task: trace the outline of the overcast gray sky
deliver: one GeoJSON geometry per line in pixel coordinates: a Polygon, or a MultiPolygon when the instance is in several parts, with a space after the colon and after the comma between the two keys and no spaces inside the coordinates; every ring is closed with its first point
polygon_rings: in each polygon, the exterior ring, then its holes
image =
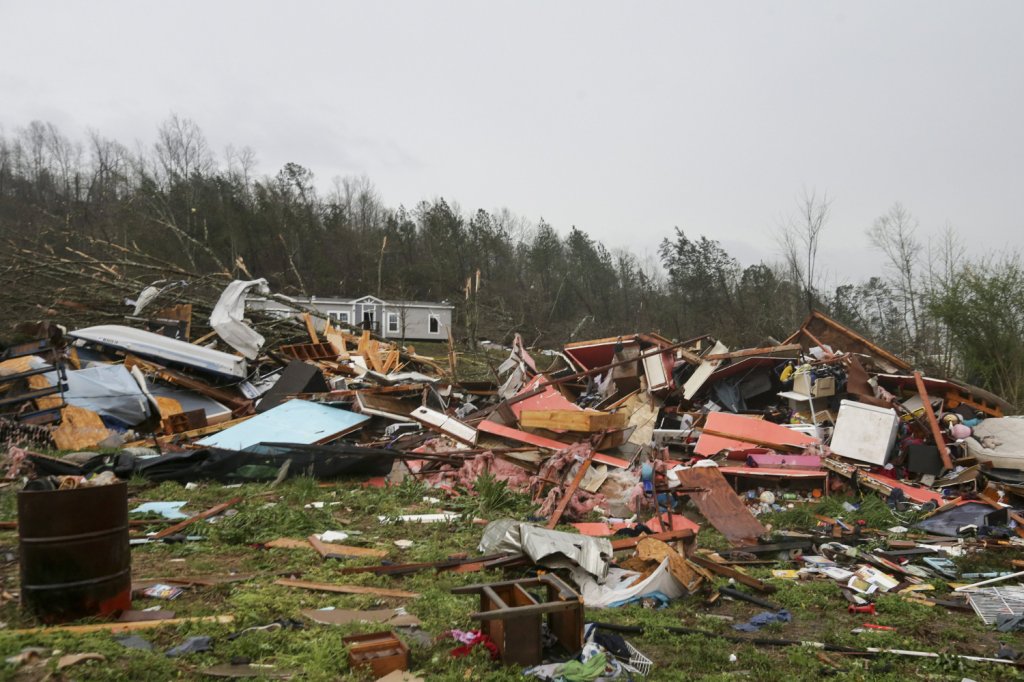
{"type": "Polygon", "coordinates": [[[152,143],[157,125],[173,112],[198,122],[215,148],[249,145],[257,151],[261,172],[272,174],[290,160],[311,168],[325,187],[333,176],[366,174],[391,206],[444,195],[467,209],[506,207],[531,219],[543,217],[563,233],[575,224],[609,245],[650,252],[675,226],[717,239],[745,262],[775,257],[771,233],[806,186],[835,197],[823,251],[827,266],[840,277],[857,277],[857,267],[872,267],[864,229],[898,199],[920,220],[922,236],[951,223],[979,249],[1022,246],[1024,175],[1024,2],[641,2],[252,2],[64,2],[0,0],[0,125],[8,132],[35,119],[53,122],[74,137],[91,128],[122,141],[152,143]]]}

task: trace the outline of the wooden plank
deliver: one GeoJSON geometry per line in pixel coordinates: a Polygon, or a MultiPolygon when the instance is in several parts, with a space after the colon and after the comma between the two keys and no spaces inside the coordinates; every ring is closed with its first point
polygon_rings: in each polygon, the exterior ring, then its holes
{"type": "MultiPolygon", "coordinates": [[[[150,325],[165,326],[159,323],[166,321],[176,321],[185,322],[185,326],[183,332],[183,340],[189,341],[191,337],[192,303],[179,304],[157,311],[154,316],[150,321],[150,325]]],[[[157,331],[155,328],[150,331],[157,331]]]]}
{"type": "Polygon", "coordinates": [[[282,345],[278,349],[282,354],[297,360],[315,362],[320,361],[333,361],[337,359],[337,354],[334,349],[334,346],[328,343],[309,343],[305,344],[298,344],[282,345]]]}
{"type": "Polygon", "coordinates": [[[520,425],[524,428],[541,428],[554,431],[564,430],[577,432],[592,433],[608,430],[625,428],[627,421],[627,415],[623,412],[611,413],[592,410],[559,410],[525,409],[520,412],[520,425]]]}
{"type": "Polygon", "coordinates": [[[724,353],[711,354],[703,357],[703,359],[708,361],[732,359],[736,359],[755,356],[773,356],[782,354],[794,357],[801,351],[801,345],[797,343],[766,347],[747,349],[724,353]]]}
{"type": "Polygon", "coordinates": [[[307,543],[325,559],[364,558],[368,557],[372,558],[381,559],[387,556],[388,552],[383,550],[350,546],[331,543],[326,543],[322,541],[313,534],[307,538],[307,543]]]}
{"type": "Polygon", "coordinates": [[[449,367],[448,372],[453,383],[457,383],[457,356],[455,349],[452,331],[450,326],[447,331],[448,341],[448,357],[449,367]]]}
{"type": "Polygon", "coordinates": [[[326,341],[333,349],[337,353],[340,360],[349,360],[349,355],[344,333],[338,331],[328,322],[325,330],[324,337],[326,341]]]}
{"type": "Polygon", "coordinates": [[[920,372],[914,370],[914,378],[916,386],[935,444],[938,449],[943,464],[944,470],[951,470],[953,467],[952,461],[935,414],[931,406],[930,400],[920,372]]]}
{"type": "Polygon", "coordinates": [[[227,509],[242,501],[243,497],[236,497],[223,503],[217,505],[167,528],[162,530],[149,538],[152,539],[160,539],[175,534],[193,524],[221,513],[227,509]]]}
{"type": "Polygon", "coordinates": [[[371,370],[383,374],[383,365],[380,358],[379,342],[375,340],[371,339],[366,342],[366,352],[363,353],[363,356],[371,370]]]}
{"type": "Polygon", "coordinates": [[[321,583],[290,579],[277,579],[274,584],[287,587],[293,587],[303,589],[348,594],[364,594],[384,597],[407,598],[417,598],[422,596],[418,593],[401,590],[358,585],[349,585],[329,583],[321,583]]]}
{"type": "Polygon", "coordinates": [[[302,318],[309,336],[312,343],[316,344],[321,343],[311,314],[307,312],[302,314],[302,318]]]}
{"type": "Polygon", "coordinates": [[[715,467],[700,467],[676,472],[681,486],[702,489],[707,492],[689,494],[690,498],[704,517],[733,544],[752,544],[758,537],[768,532],[763,525],[755,518],[729,485],[720,471],[715,467]]]}
{"type": "Polygon", "coordinates": [[[448,570],[456,570],[460,566],[468,564],[484,563],[487,567],[491,567],[491,562],[504,562],[510,559],[517,561],[523,559],[521,555],[496,554],[484,556],[471,557],[463,556],[454,556],[444,560],[433,562],[425,562],[401,564],[388,564],[348,567],[340,569],[339,574],[373,573],[379,575],[399,575],[432,569],[437,571],[448,570]]]}
{"type": "Polygon", "coordinates": [[[594,451],[591,450],[581,464],[575,476],[565,491],[558,505],[546,525],[546,528],[551,529],[556,527],[561,517],[572,498],[575,494],[585,474],[590,467],[593,460],[594,451]]]}
{"type": "Polygon", "coordinates": [[[54,626],[7,630],[6,634],[19,635],[43,635],[51,633],[85,634],[99,632],[108,632],[114,634],[166,627],[175,627],[180,625],[209,623],[228,624],[234,621],[234,615],[217,615],[213,616],[172,618],[148,621],[97,623],[84,625],[54,626]]]}
{"type": "Polygon", "coordinates": [[[700,555],[687,556],[687,560],[706,570],[725,577],[731,578],[735,581],[746,585],[761,592],[770,593],[775,591],[775,587],[743,572],[725,565],[716,562],[700,555]]]}

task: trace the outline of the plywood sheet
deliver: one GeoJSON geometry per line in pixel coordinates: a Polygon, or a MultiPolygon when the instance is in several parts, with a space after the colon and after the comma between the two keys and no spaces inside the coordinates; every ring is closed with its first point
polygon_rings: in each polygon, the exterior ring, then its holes
{"type": "Polygon", "coordinates": [[[726,537],[731,544],[738,545],[755,543],[758,537],[768,532],[751,513],[733,490],[717,467],[698,467],[676,472],[680,482],[683,487],[703,488],[706,492],[697,492],[689,494],[691,499],[708,522],[726,537]]]}
{"type": "Polygon", "coordinates": [[[622,429],[626,424],[626,416],[625,412],[609,413],[592,410],[530,409],[520,411],[520,424],[525,428],[539,428],[556,431],[568,431],[590,433],[614,429],[622,429]]]}

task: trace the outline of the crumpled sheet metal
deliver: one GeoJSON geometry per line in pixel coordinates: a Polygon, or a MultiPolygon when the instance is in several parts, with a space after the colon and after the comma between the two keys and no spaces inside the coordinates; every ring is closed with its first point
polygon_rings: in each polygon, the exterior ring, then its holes
{"type": "Polygon", "coordinates": [[[244,322],[246,297],[250,290],[263,295],[270,295],[270,290],[267,281],[263,278],[249,281],[235,280],[225,288],[211,314],[210,321],[211,326],[222,340],[250,360],[255,360],[261,347],[265,342],[265,338],[244,322]]]}
{"type": "Polygon", "coordinates": [[[552,567],[580,568],[599,583],[605,582],[613,553],[612,544],[608,539],[546,529],[509,519],[503,519],[487,524],[478,549],[485,554],[512,553],[526,554],[534,563],[552,567]]]}

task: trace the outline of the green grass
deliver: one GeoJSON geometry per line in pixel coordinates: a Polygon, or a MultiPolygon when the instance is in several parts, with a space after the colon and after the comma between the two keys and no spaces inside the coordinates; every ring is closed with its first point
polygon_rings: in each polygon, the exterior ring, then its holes
{"type": "MultiPolygon", "coordinates": [[[[535,509],[528,498],[487,477],[476,482],[476,495],[465,494],[438,504],[423,500],[439,493],[411,481],[386,489],[365,487],[353,479],[324,487],[314,479],[300,478],[279,485],[247,484],[237,489],[206,483],[191,491],[171,482],[155,486],[140,480],[130,482],[132,501],[189,500],[184,511],[194,513],[236,496],[244,497],[233,515],[189,529],[203,540],[179,544],[153,544],[132,549],[135,578],[238,575],[241,581],[191,589],[172,603],[136,598],[134,608],[161,606],[184,616],[232,614],[237,620],[231,625],[193,624],[138,633],[157,647],[153,653],[125,650],[110,634],[15,634],[12,629],[37,625],[12,602],[0,607],[0,661],[27,646],[44,646],[71,653],[99,652],[108,660],[67,670],[66,678],[80,680],[199,680],[204,667],[239,657],[300,672],[299,680],[370,680],[370,675],[348,669],[343,636],[382,629],[378,624],[323,626],[307,621],[305,629],[249,633],[229,641],[230,632],[284,618],[301,619],[301,609],[329,607],[366,609],[404,606],[423,621],[424,642],[409,637],[414,667],[430,680],[520,680],[519,669],[494,663],[482,654],[454,660],[448,654],[455,644],[443,634],[452,628],[472,628],[469,615],[479,607],[475,598],[451,595],[452,587],[525,576],[527,569],[465,573],[423,571],[399,578],[363,574],[339,575],[340,568],[376,562],[369,560],[324,561],[312,550],[259,549],[256,544],[280,537],[302,538],[326,530],[356,531],[346,543],[388,550],[388,560],[398,563],[437,561],[457,553],[475,554],[483,528],[470,518],[524,518],[535,509]],[[275,578],[300,573],[305,580],[387,586],[421,593],[416,600],[312,592],[273,585],[275,578]],[[469,517],[449,524],[379,524],[377,516],[433,512],[443,508],[463,512],[469,517]],[[212,635],[214,651],[170,660],[161,653],[190,635],[212,635]],[[412,539],[412,548],[401,550],[393,542],[412,539]],[[321,509],[304,507],[312,502],[325,502],[321,509]]],[[[671,634],[665,627],[684,627],[733,636],[732,623],[745,621],[762,609],[747,603],[724,600],[709,608],[703,594],[673,601],[667,609],[651,610],[638,606],[587,612],[588,619],[645,627],[645,634],[625,636],[656,663],[650,680],[816,680],[826,676],[839,680],[901,680],[1019,679],[1015,670],[943,660],[919,660],[888,656],[869,660],[831,654],[839,669],[819,660],[816,651],[801,646],[761,647],[716,636],[671,634]]],[[[880,596],[874,622],[895,627],[896,632],[851,633],[867,619],[846,613],[846,601],[831,581],[773,581],[778,591],[769,597],[793,612],[793,623],[766,627],[759,636],[828,642],[854,647],[873,646],[992,655],[1001,640],[1024,651],[1024,636],[995,635],[974,616],[912,604],[894,596],[880,596]]],[[[776,530],[807,530],[814,513],[868,521],[875,528],[900,524],[879,501],[866,497],[859,513],[843,513],[838,497],[812,507],[789,510],[766,518],[776,530]]],[[[0,520],[15,519],[15,492],[0,490],[0,520]]],[[[701,546],[726,549],[724,538],[706,524],[698,539],[701,546]]],[[[6,589],[17,591],[17,562],[0,567],[6,589]]],[[[0,533],[0,552],[17,550],[15,533],[0,533]]],[[[1018,553],[994,553],[1003,569],[1018,553]]],[[[750,573],[770,580],[770,567],[750,569],[750,573]]],[[[14,679],[14,669],[0,665],[0,679],[14,679]]]]}

